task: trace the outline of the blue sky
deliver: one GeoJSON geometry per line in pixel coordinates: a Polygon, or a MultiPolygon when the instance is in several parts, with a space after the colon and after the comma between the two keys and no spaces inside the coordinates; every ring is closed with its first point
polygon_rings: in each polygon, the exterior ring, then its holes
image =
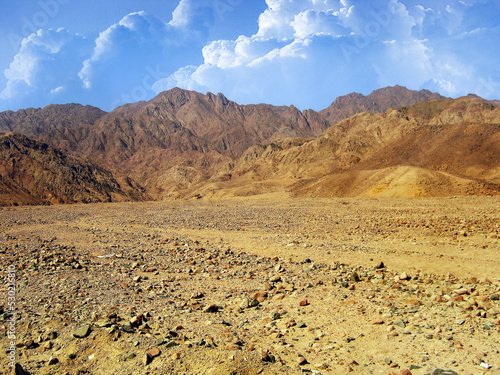
{"type": "Polygon", "coordinates": [[[73,102],[93,105],[108,111],[124,103],[150,99],[160,92],[177,86],[202,92],[222,92],[230,99],[242,104],[266,102],[277,105],[295,105],[301,109],[324,109],[338,96],[353,92],[369,93],[377,88],[398,84],[413,89],[425,88],[452,97],[474,93],[489,99],[500,99],[500,0],[187,0],[122,0],[118,1],[74,0],[0,0],[0,111],[73,102]]]}

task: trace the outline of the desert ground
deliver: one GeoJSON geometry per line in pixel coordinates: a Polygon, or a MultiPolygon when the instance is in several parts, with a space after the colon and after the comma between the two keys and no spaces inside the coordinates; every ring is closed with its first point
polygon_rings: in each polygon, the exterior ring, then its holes
{"type": "Polygon", "coordinates": [[[41,206],[0,208],[0,244],[3,291],[0,300],[1,357],[0,373],[10,374],[8,352],[12,330],[7,293],[10,275],[15,274],[16,290],[15,343],[19,373],[44,374],[328,374],[500,374],[500,197],[288,199],[268,195],[261,198],[41,206]],[[7,272],[12,264],[16,272],[7,272]]]}

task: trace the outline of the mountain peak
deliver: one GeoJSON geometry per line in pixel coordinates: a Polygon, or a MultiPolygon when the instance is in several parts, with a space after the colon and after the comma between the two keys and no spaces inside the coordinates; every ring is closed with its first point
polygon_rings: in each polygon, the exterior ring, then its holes
{"type": "Polygon", "coordinates": [[[391,108],[397,108],[410,106],[419,102],[445,98],[439,94],[424,90],[418,91],[410,90],[403,86],[396,85],[375,90],[367,96],[357,93],[352,93],[336,98],[334,102],[327,108],[319,112],[329,121],[331,125],[338,123],[342,120],[362,112],[382,113],[391,108]]]}

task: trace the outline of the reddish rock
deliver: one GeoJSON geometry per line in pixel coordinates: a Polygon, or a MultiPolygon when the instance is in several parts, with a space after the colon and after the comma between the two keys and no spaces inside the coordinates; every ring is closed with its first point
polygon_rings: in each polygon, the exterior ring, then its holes
{"type": "Polygon", "coordinates": [[[154,358],[160,355],[161,353],[160,349],[156,347],[153,348],[148,351],[149,356],[150,354],[152,358],[154,358]]]}

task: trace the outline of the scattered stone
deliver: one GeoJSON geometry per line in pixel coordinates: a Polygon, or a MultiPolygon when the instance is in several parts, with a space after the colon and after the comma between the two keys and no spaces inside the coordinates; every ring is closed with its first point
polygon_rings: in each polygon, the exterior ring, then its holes
{"type": "Polygon", "coordinates": [[[154,358],[160,355],[161,353],[160,349],[156,347],[153,348],[148,351],[148,353],[152,356],[150,357],[154,358]]]}
{"type": "Polygon", "coordinates": [[[357,272],[355,271],[351,274],[350,279],[350,281],[355,282],[359,282],[360,280],[360,278],[357,272]]]}
{"type": "Polygon", "coordinates": [[[176,341],[172,340],[168,342],[165,345],[166,348],[169,348],[174,347],[178,345],[179,345],[176,341]]]}
{"type": "Polygon", "coordinates": [[[86,337],[90,334],[91,330],[91,326],[89,325],[84,325],[80,327],[75,331],[73,332],[73,336],[77,338],[84,338],[86,337]]]}
{"type": "Polygon", "coordinates": [[[298,365],[301,366],[308,364],[308,361],[303,357],[299,357],[297,360],[298,365]]]}
{"type": "Polygon", "coordinates": [[[204,298],[204,294],[200,292],[196,292],[191,295],[191,299],[199,299],[204,298]]]}
{"type": "Polygon", "coordinates": [[[396,326],[400,328],[406,328],[406,323],[402,320],[400,319],[394,322],[395,327],[396,326]]]}
{"type": "Polygon", "coordinates": [[[180,359],[181,357],[180,353],[176,352],[177,353],[173,353],[171,356],[171,359],[176,360],[180,359]]]}
{"type": "Polygon", "coordinates": [[[215,305],[217,304],[212,304],[207,306],[203,309],[204,314],[205,313],[217,313],[219,310],[219,306],[215,305]]]}
{"type": "Polygon", "coordinates": [[[274,269],[276,273],[284,272],[285,270],[284,266],[280,263],[276,265],[274,269]]]}
{"type": "Polygon", "coordinates": [[[153,360],[153,358],[149,353],[145,353],[142,357],[141,361],[145,367],[146,366],[149,365],[153,360]]]}
{"type": "Polygon", "coordinates": [[[451,370],[434,369],[431,375],[459,375],[459,374],[451,370]]]}
{"type": "Polygon", "coordinates": [[[58,358],[54,357],[50,357],[50,358],[47,363],[48,366],[56,365],[58,362],[59,364],[59,362],[58,358]]]}

